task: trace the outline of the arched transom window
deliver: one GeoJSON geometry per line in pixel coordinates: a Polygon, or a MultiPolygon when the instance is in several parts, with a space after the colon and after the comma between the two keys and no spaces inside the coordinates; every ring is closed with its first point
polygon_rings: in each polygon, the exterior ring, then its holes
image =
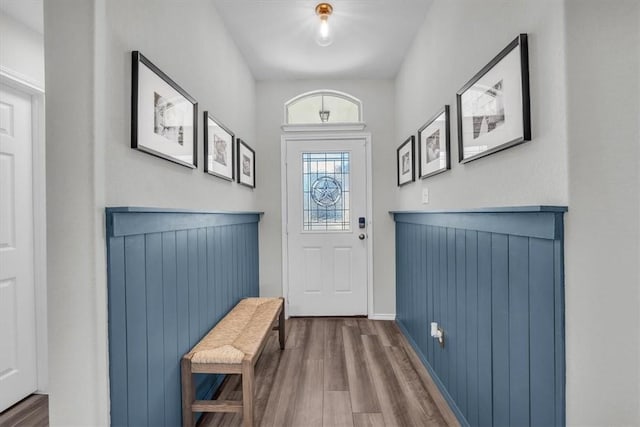
{"type": "Polygon", "coordinates": [[[285,124],[309,124],[332,123],[359,123],[363,122],[362,111],[362,104],[360,100],[346,93],[330,90],[319,90],[302,94],[297,96],[285,103],[285,124]]]}

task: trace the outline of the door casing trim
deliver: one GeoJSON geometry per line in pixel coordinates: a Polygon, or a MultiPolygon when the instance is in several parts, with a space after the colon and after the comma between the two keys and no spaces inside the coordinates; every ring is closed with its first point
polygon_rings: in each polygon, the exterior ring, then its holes
{"type": "Polygon", "coordinates": [[[48,390],[48,341],[46,265],[47,261],[46,242],[46,155],[45,132],[45,91],[39,84],[30,80],[25,76],[4,66],[0,66],[0,83],[17,90],[30,96],[32,109],[32,180],[34,257],[34,280],[36,315],[36,364],[37,392],[45,394],[48,390]]]}
{"type": "MultiPolygon", "coordinates": [[[[366,194],[367,236],[367,315],[371,316],[374,312],[373,281],[373,244],[374,236],[372,172],[372,157],[371,134],[367,132],[332,131],[319,132],[296,132],[292,133],[286,132],[281,136],[281,184],[282,222],[281,226],[282,246],[282,292],[288,308],[289,301],[288,238],[288,197],[287,174],[287,142],[292,141],[325,141],[348,140],[361,140],[365,142],[366,194]]],[[[288,318],[289,309],[284,310],[288,318]]]]}

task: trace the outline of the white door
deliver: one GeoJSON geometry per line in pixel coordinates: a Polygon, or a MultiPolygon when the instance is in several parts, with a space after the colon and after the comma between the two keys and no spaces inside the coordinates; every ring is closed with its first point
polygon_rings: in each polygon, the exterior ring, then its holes
{"type": "Polygon", "coordinates": [[[322,316],[367,315],[367,273],[368,269],[367,250],[366,150],[365,139],[346,140],[311,140],[287,141],[287,231],[289,314],[293,316],[322,316]],[[360,228],[360,220],[364,228],[360,228]]]}
{"type": "Polygon", "coordinates": [[[35,310],[33,236],[32,173],[32,122],[31,97],[0,84],[0,412],[36,390],[37,386],[35,310]]]}

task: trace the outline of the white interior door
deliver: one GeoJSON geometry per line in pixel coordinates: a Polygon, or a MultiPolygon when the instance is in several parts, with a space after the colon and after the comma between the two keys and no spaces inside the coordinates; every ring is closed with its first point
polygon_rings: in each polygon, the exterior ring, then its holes
{"type": "Polygon", "coordinates": [[[33,237],[32,160],[32,116],[30,96],[0,84],[0,412],[36,390],[37,386],[35,309],[33,237]]]}
{"type": "Polygon", "coordinates": [[[287,141],[286,155],[287,183],[287,233],[289,314],[293,316],[322,316],[367,315],[367,279],[368,265],[367,234],[366,147],[364,138],[347,140],[307,140],[287,141]],[[360,228],[360,217],[364,228],[360,228]]]}

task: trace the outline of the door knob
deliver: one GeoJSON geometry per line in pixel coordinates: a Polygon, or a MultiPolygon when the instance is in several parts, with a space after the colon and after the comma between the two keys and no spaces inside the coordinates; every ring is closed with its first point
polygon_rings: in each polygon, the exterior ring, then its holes
{"type": "Polygon", "coordinates": [[[364,240],[366,238],[365,234],[362,233],[358,236],[360,240],[364,240]]]}

